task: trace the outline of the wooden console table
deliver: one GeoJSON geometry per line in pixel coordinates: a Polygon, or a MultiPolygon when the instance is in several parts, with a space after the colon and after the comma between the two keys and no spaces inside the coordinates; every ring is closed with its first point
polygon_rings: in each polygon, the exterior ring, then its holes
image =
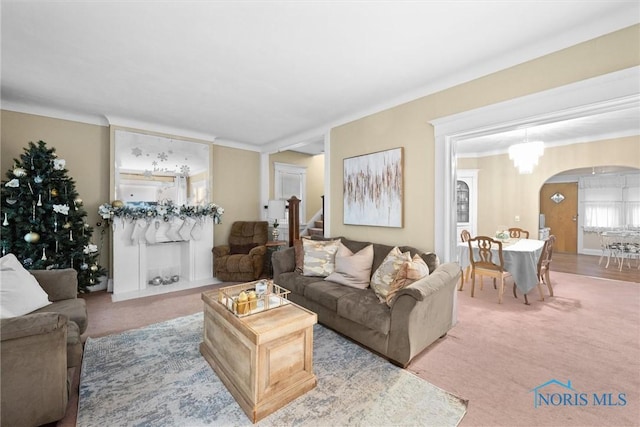
{"type": "Polygon", "coordinates": [[[312,360],[313,354],[313,325],[318,322],[316,314],[292,303],[263,312],[239,318],[218,301],[218,289],[201,293],[204,304],[204,328],[203,341],[200,346],[201,353],[253,423],[265,417],[316,386],[317,380],[313,372],[312,360]]]}

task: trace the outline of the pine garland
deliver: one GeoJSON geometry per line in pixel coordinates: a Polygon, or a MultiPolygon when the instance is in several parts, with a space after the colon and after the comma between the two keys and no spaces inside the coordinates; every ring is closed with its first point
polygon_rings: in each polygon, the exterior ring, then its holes
{"type": "Polygon", "coordinates": [[[183,220],[187,218],[201,219],[210,217],[213,218],[214,224],[220,224],[224,210],[223,208],[214,203],[211,203],[199,206],[177,205],[170,201],[166,201],[159,204],[143,204],[139,206],[120,204],[120,202],[115,206],[109,203],[102,204],[98,210],[99,214],[105,219],[112,219],[116,217],[130,220],[145,219],[149,220],[159,218],[168,221],[176,217],[183,220]]]}

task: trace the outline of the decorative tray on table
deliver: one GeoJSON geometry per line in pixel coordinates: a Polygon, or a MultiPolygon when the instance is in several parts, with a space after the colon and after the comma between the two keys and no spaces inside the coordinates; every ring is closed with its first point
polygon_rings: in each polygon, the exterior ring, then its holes
{"type": "Polygon", "coordinates": [[[255,314],[289,304],[288,295],[289,291],[277,285],[271,280],[259,280],[252,282],[246,283],[220,288],[218,295],[218,301],[238,317],[242,317],[255,314]]]}

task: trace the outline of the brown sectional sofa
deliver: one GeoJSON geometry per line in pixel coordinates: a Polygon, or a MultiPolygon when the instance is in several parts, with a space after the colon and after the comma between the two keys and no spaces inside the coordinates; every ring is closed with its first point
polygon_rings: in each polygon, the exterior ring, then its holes
{"type": "Polygon", "coordinates": [[[83,351],[81,335],[87,329],[87,313],[85,300],[77,297],[77,271],[71,268],[55,270],[34,270],[30,271],[47,294],[51,304],[26,315],[2,319],[0,323],[0,344],[1,426],[34,426],[53,422],[65,417],[72,377],[76,368],[80,368],[83,351]]]}
{"type": "MultiPolygon", "coordinates": [[[[437,255],[424,253],[413,247],[400,246],[402,252],[410,251],[412,256],[419,253],[429,267],[430,274],[401,290],[391,307],[381,302],[371,288],[359,289],[324,280],[324,277],[310,277],[296,271],[295,249],[291,247],[274,253],[272,259],[275,283],[291,291],[289,295],[290,300],[317,313],[319,322],[380,354],[399,366],[406,367],[414,357],[439,338],[445,335],[452,326],[455,289],[461,275],[461,269],[457,263],[438,264],[437,255]]],[[[382,262],[393,246],[373,244],[374,254],[372,274],[382,262]]],[[[371,243],[352,240],[342,237],[340,241],[354,253],[371,243]]]]}

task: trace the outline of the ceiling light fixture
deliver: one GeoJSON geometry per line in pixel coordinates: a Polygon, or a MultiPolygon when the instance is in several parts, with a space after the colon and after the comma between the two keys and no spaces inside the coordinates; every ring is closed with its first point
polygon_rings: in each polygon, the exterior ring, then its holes
{"type": "Polygon", "coordinates": [[[539,158],[544,154],[544,143],[541,141],[528,141],[527,131],[525,129],[525,142],[510,146],[508,151],[509,155],[509,159],[513,161],[520,174],[528,174],[532,173],[533,169],[538,163],[539,158]]]}

